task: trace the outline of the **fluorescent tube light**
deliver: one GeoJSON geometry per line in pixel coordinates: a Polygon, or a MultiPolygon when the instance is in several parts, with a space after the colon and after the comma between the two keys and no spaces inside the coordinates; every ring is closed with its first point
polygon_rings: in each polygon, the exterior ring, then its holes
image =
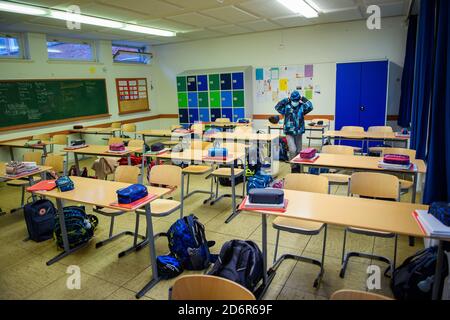
{"type": "Polygon", "coordinates": [[[176,36],[175,32],[158,29],[136,25],[126,24],[123,30],[134,32],[160,36],[171,37],[176,36]]]}
{"type": "Polygon", "coordinates": [[[311,6],[306,2],[303,0],[276,0],[280,3],[293,12],[296,13],[303,15],[306,18],[313,18],[318,17],[318,12],[311,6]]]}
{"type": "Polygon", "coordinates": [[[67,21],[76,22],[92,25],[100,26],[109,28],[120,29],[124,27],[124,23],[119,22],[107,19],[100,18],[67,12],[54,10],[51,10],[50,15],[53,18],[67,21]]]}
{"type": "Polygon", "coordinates": [[[32,6],[13,3],[4,1],[0,1],[0,11],[4,11],[23,14],[40,16],[41,15],[45,15],[48,13],[47,10],[40,8],[32,6]]]}

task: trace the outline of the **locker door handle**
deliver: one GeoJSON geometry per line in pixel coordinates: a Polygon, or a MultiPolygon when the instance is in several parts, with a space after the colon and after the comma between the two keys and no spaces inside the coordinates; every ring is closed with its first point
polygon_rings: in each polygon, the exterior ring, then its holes
{"type": "Polygon", "coordinates": [[[364,106],[360,106],[360,111],[365,111],[365,107],[364,106]]]}

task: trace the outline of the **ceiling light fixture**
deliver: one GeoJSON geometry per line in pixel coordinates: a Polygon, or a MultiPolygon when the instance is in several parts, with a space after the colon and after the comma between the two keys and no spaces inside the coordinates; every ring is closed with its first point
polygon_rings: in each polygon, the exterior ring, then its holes
{"type": "Polygon", "coordinates": [[[31,5],[7,1],[0,1],[0,11],[4,11],[22,14],[32,15],[74,22],[121,30],[152,35],[168,37],[176,36],[176,33],[171,31],[132,24],[119,21],[86,15],[69,12],[66,11],[31,5]]]}
{"type": "Polygon", "coordinates": [[[293,12],[299,14],[303,15],[306,18],[314,18],[318,17],[318,12],[310,5],[305,1],[303,0],[276,0],[280,3],[293,12]]]}

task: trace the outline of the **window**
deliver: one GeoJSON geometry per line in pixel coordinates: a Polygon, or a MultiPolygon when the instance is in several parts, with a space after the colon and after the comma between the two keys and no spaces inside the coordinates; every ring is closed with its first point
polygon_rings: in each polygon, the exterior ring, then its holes
{"type": "Polygon", "coordinates": [[[5,34],[0,33],[0,58],[23,58],[24,54],[23,53],[21,37],[19,35],[5,34]]]}
{"type": "Polygon", "coordinates": [[[86,42],[73,40],[47,39],[47,44],[48,58],[51,60],[61,60],[84,61],[95,61],[95,51],[94,44],[90,42],[86,42]]]}
{"type": "Polygon", "coordinates": [[[114,62],[121,63],[130,63],[145,64],[149,64],[152,58],[152,54],[146,51],[146,47],[144,46],[141,47],[137,46],[131,46],[117,45],[113,44],[112,49],[113,58],[114,62]]]}

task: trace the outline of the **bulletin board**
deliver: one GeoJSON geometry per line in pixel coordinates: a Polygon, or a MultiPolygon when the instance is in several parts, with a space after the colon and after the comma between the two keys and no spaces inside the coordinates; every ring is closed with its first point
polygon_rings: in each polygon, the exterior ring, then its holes
{"type": "Polygon", "coordinates": [[[116,87],[118,98],[119,114],[126,114],[139,112],[146,111],[150,110],[148,94],[147,78],[117,78],[116,81],[116,87]]]}

